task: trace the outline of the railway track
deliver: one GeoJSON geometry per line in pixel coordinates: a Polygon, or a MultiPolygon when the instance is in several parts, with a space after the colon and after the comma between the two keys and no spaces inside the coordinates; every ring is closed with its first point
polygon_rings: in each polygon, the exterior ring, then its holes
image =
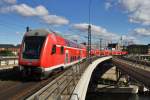
{"type": "Polygon", "coordinates": [[[52,73],[54,74],[56,74],[51,76],[47,79],[42,81],[33,81],[30,79],[22,79],[20,76],[18,71],[14,71],[13,69],[7,69],[5,70],[1,70],[0,73],[0,100],[18,100],[25,99],[43,87],[53,80],[58,76],[62,74],[65,70],[60,72],[61,71],[57,72],[52,73]]]}
{"type": "Polygon", "coordinates": [[[122,57],[118,57],[121,59],[125,60],[139,64],[147,66],[150,66],[150,61],[139,60],[137,59],[130,58],[122,57]]]}
{"type": "MultiPolygon", "coordinates": [[[[48,95],[48,98],[52,97],[50,96],[58,92],[59,93],[55,95],[58,96],[62,95],[62,98],[68,98],[72,95],[72,91],[73,91],[76,85],[82,74],[88,65],[88,60],[85,60],[85,61],[78,63],[69,67],[62,71],[57,71],[53,72],[51,76],[48,79],[40,81],[34,81],[30,79],[24,79],[20,77],[19,71],[11,69],[0,70],[0,100],[20,100],[27,99],[30,97],[33,99],[35,95],[35,97],[39,95],[41,97],[47,95],[48,95]],[[51,93],[50,95],[49,92],[45,91],[44,89],[45,89],[52,92],[51,93]],[[45,87],[49,86],[50,84],[50,87],[46,88],[45,87]],[[44,90],[39,92],[37,91],[42,90],[40,89],[44,90]],[[40,93],[40,95],[38,94],[36,93],[40,93]],[[54,89],[53,87],[54,85],[54,89]],[[60,91],[57,91],[58,90],[60,91]]],[[[92,61],[98,58],[93,56],[92,61]]],[[[68,99],[64,99],[66,100],[68,99]]]]}
{"type": "Polygon", "coordinates": [[[117,58],[113,58],[112,60],[114,65],[115,65],[125,73],[127,74],[140,83],[143,84],[148,88],[150,88],[150,82],[149,77],[150,79],[149,73],[150,75],[150,71],[149,67],[144,66],[144,67],[140,65],[142,64],[136,64],[133,62],[124,60],[117,58]]]}

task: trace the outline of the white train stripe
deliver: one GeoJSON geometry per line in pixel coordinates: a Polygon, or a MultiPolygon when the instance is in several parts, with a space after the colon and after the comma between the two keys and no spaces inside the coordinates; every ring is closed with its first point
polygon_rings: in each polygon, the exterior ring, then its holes
{"type": "Polygon", "coordinates": [[[64,66],[64,64],[60,64],[58,65],[52,66],[48,68],[44,68],[44,71],[50,71],[57,68],[64,66]]]}
{"type": "MultiPolygon", "coordinates": [[[[73,47],[63,46],[64,48],[68,48],[80,50],[84,50],[86,49],[77,48],[73,47]]],[[[61,47],[63,45],[56,45],[57,47],[61,47]]]]}
{"type": "Polygon", "coordinates": [[[84,58],[70,63],[65,64],[61,64],[49,67],[50,68],[44,68],[44,71],[50,71],[57,68],[64,67],[64,68],[69,67],[69,66],[77,63],[81,61],[87,57],[84,57],[84,58]]]}

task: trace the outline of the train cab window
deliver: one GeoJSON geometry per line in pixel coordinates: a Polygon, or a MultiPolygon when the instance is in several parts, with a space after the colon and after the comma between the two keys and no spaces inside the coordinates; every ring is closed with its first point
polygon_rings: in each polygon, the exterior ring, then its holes
{"type": "Polygon", "coordinates": [[[74,61],[73,60],[72,55],[70,58],[70,62],[74,61]]]}
{"type": "Polygon", "coordinates": [[[64,54],[64,48],[65,47],[61,46],[61,54],[64,54]]]}
{"type": "Polygon", "coordinates": [[[78,56],[78,61],[80,58],[80,56],[78,56]]]}
{"type": "Polygon", "coordinates": [[[51,54],[55,54],[56,52],[56,45],[53,45],[51,54]]]}
{"type": "Polygon", "coordinates": [[[72,63],[73,61],[73,55],[72,57],[72,63]]]}
{"type": "Polygon", "coordinates": [[[25,36],[23,42],[24,40],[23,46],[23,50],[22,55],[24,59],[39,59],[40,57],[40,53],[41,55],[42,48],[44,44],[45,38],[44,36],[25,36]]]}

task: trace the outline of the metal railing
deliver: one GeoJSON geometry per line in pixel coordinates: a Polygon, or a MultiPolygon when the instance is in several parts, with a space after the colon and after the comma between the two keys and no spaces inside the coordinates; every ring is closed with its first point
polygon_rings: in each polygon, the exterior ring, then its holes
{"type": "MultiPolygon", "coordinates": [[[[50,83],[37,92],[30,97],[26,99],[29,100],[69,100],[71,96],[71,95],[75,95],[71,93],[73,93],[73,91],[77,84],[80,78],[89,64],[89,62],[90,61],[86,60],[81,62],[75,64],[75,65],[70,66],[65,72],[50,83]]],[[[99,57],[94,57],[93,56],[92,61],[97,59],[99,57]]],[[[77,96],[78,98],[78,95],[77,96]]]]}
{"type": "Polygon", "coordinates": [[[8,67],[12,67],[18,65],[18,58],[16,57],[10,57],[8,58],[0,58],[0,69],[7,68],[8,67]]]}

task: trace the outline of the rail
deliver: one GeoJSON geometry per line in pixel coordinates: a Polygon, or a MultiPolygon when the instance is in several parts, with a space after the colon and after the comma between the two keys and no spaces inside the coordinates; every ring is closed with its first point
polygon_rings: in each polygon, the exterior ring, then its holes
{"type": "MultiPolygon", "coordinates": [[[[54,80],[40,90],[28,98],[26,99],[29,100],[48,100],[46,99],[51,100],[69,100],[71,97],[71,95],[75,95],[78,97],[78,95],[74,94],[73,93],[73,91],[77,84],[80,78],[85,70],[89,64],[89,62],[87,59],[69,67],[64,73],[54,80]]],[[[91,59],[93,60],[92,61],[96,60],[99,57],[95,57],[91,59]]]]}
{"type": "Polygon", "coordinates": [[[147,87],[150,88],[150,79],[149,81],[150,75],[149,77],[150,72],[150,68],[148,67],[144,67],[139,64],[134,63],[130,61],[127,61],[122,59],[116,58],[114,57],[112,60],[113,64],[117,65],[115,66],[117,67],[122,70],[122,71],[138,81],[143,84],[147,87]]]}
{"type": "Polygon", "coordinates": [[[12,68],[14,66],[18,65],[18,58],[16,57],[8,57],[10,58],[6,57],[8,58],[0,58],[0,69],[6,69],[4,68],[8,69],[6,68],[12,68]]]}
{"type": "Polygon", "coordinates": [[[147,66],[150,66],[150,61],[142,60],[135,59],[131,58],[124,57],[120,57],[120,59],[127,60],[128,61],[135,62],[135,63],[147,66]]]}

